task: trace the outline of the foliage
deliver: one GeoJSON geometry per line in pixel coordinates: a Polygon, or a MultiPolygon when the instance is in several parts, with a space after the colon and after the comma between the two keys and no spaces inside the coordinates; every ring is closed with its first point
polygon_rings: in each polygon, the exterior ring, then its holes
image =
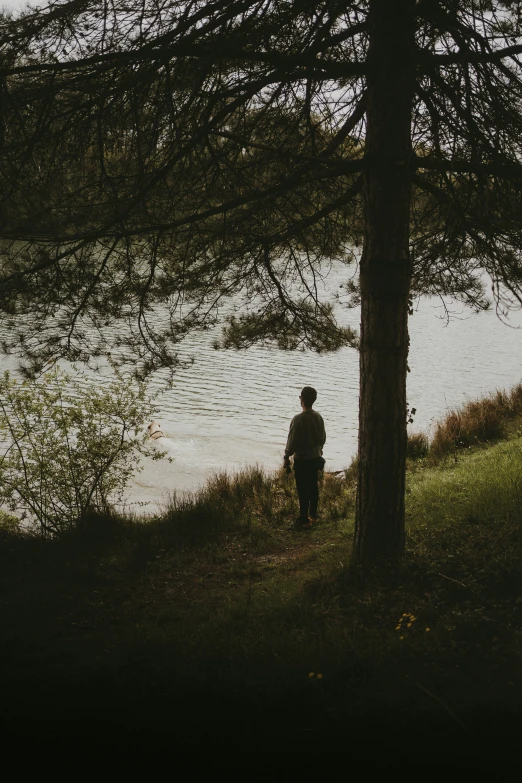
{"type": "MultiPolygon", "coordinates": [[[[233,294],[249,305],[227,325],[223,344],[236,347],[262,341],[293,349],[297,344],[326,351],[357,342],[355,334],[339,328],[321,293],[320,280],[332,262],[354,263],[366,226],[361,196],[365,174],[368,49],[372,36],[372,3],[362,0],[346,2],[237,4],[236,0],[145,2],[132,6],[124,0],[88,0],[79,4],[54,0],[45,8],[0,17],[3,73],[0,145],[2,243],[0,305],[7,314],[27,314],[22,334],[14,318],[9,344],[28,357],[35,371],[60,355],[92,361],[107,349],[134,360],[137,373],[178,362],[173,345],[191,329],[208,327],[223,317],[222,303],[233,294]],[[109,328],[117,322],[128,324],[125,337],[109,328]]],[[[411,115],[413,154],[407,162],[413,183],[410,237],[413,293],[453,295],[477,309],[489,306],[482,282],[484,269],[494,282],[494,296],[504,309],[520,300],[522,81],[519,58],[520,4],[512,2],[415,3],[405,0],[397,5],[416,14],[413,60],[415,92],[411,115]]]]}
{"type": "Polygon", "coordinates": [[[0,509],[0,530],[6,531],[7,530],[13,532],[17,531],[19,528],[20,522],[19,518],[0,509]]]}
{"type": "Polygon", "coordinates": [[[139,466],[141,455],[147,454],[156,460],[164,455],[147,444],[142,425],[153,416],[154,408],[143,384],[133,385],[121,376],[98,389],[83,374],[72,378],[63,372],[55,370],[36,381],[19,381],[6,372],[0,380],[0,438],[4,446],[0,462],[0,501],[14,511],[21,511],[39,524],[44,534],[60,534],[75,526],[89,511],[108,511],[111,503],[121,501],[125,487],[139,466]]]}

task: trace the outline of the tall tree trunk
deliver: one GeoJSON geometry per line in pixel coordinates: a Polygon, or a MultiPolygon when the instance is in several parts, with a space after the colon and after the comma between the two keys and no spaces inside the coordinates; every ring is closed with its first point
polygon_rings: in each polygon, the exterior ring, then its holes
{"type": "Polygon", "coordinates": [[[360,359],[359,458],[358,487],[354,552],[354,562],[365,564],[381,559],[400,556],[404,547],[404,507],[406,452],[406,385],[408,344],[408,303],[411,272],[409,253],[409,225],[411,194],[411,129],[415,66],[415,31],[414,0],[370,0],[370,44],[368,54],[368,90],[364,193],[365,213],[365,235],[360,275],[362,305],[360,359]]]}

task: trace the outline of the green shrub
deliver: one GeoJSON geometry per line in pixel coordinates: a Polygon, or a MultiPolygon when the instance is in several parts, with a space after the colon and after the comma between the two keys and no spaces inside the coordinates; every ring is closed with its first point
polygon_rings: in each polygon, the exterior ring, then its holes
{"type": "Polygon", "coordinates": [[[0,530],[11,532],[16,532],[19,528],[20,521],[15,515],[9,514],[4,511],[0,510],[0,530]]]}
{"type": "Polygon", "coordinates": [[[107,512],[111,501],[121,501],[126,485],[139,466],[141,454],[149,454],[154,460],[164,455],[148,444],[142,427],[155,411],[143,384],[132,385],[120,377],[98,389],[81,375],[74,379],[57,369],[37,381],[16,381],[7,371],[0,379],[0,439],[5,447],[0,459],[0,503],[38,523],[44,534],[60,534],[73,527],[89,512],[107,512]]]}

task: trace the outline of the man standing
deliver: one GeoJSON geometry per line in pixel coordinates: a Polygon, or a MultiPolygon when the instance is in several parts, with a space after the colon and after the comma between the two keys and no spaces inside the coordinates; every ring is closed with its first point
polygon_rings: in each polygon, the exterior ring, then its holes
{"type": "Polygon", "coordinates": [[[299,530],[311,528],[313,523],[317,521],[318,491],[318,471],[324,468],[322,452],[326,437],[324,422],[321,415],[312,409],[318,395],[314,388],[307,386],[302,389],[300,397],[302,412],[294,417],[291,422],[284,458],[285,467],[290,471],[290,456],[294,455],[294,467],[296,484],[299,500],[300,512],[298,518],[290,529],[299,530]]]}

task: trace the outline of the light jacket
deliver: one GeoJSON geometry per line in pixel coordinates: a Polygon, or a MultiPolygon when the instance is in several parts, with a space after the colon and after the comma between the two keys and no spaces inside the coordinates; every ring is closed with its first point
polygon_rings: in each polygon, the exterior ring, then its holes
{"type": "Polygon", "coordinates": [[[326,440],[326,435],[324,423],[321,415],[316,411],[310,409],[294,416],[290,425],[288,438],[285,453],[285,457],[289,457],[293,455],[298,459],[311,459],[321,456],[323,446],[326,440]]]}

